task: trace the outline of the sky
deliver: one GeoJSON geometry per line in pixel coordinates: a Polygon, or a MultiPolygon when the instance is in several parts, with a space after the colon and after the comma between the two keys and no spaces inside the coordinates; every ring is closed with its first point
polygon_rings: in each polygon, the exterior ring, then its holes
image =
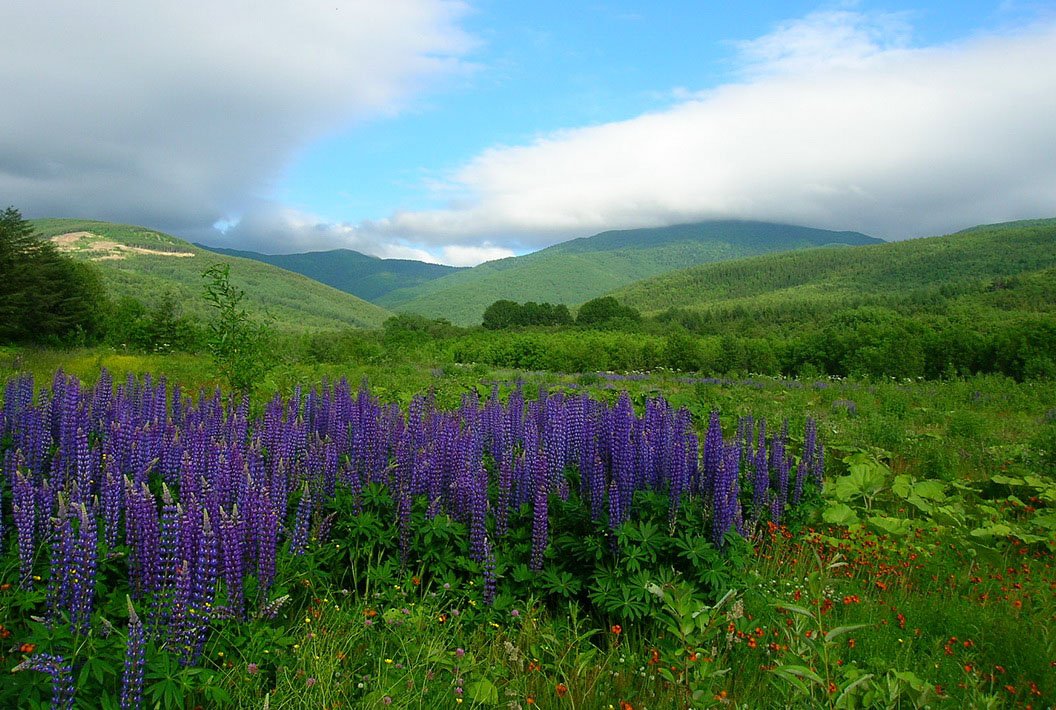
{"type": "Polygon", "coordinates": [[[707,1],[583,2],[464,0],[143,1],[0,0],[0,87],[0,206],[14,205],[27,217],[79,217],[143,225],[205,244],[281,253],[346,247],[382,257],[471,265],[602,231],[713,219],[754,219],[862,232],[890,240],[940,234],[982,223],[1056,215],[1056,2],[920,0],[720,3],[707,1]]]}

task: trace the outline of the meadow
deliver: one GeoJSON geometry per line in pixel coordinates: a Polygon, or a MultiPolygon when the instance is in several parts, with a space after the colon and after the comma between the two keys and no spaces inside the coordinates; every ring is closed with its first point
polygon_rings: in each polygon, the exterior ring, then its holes
{"type": "Polygon", "coordinates": [[[284,361],[246,398],[226,391],[206,357],[182,353],[135,354],[115,349],[42,350],[2,348],[0,662],[10,673],[0,685],[0,705],[23,707],[501,707],[518,708],[825,707],[1051,707],[1056,700],[1056,572],[1056,382],[985,374],[930,380],[736,376],[717,378],[667,370],[575,373],[505,369],[442,358],[306,358],[284,361]]]}

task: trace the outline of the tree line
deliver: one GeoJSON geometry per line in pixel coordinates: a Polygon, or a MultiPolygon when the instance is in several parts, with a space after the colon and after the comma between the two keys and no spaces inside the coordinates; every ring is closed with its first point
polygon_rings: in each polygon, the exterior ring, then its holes
{"type": "Polygon", "coordinates": [[[582,304],[574,320],[568,307],[564,304],[557,304],[528,302],[521,304],[510,300],[500,299],[488,306],[483,313],[482,326],[489,330],[498,330],[528,326],[609,326],[618,327],[623,324],[635,323],[641,320],[640,312],[634,308],[620,304],[613,296],[603,296],[582,304]]]}
{"type": "Polygon", "coordinates": [[[61,254],[51,242],[40,238],[14,207],[9,207],[0,212],[0,342],[59,344],[75,341],[94,342],[102,334],[104,314],[101,307],[107,299],[98,271],[86,264],[77,262],[61,254]]]}

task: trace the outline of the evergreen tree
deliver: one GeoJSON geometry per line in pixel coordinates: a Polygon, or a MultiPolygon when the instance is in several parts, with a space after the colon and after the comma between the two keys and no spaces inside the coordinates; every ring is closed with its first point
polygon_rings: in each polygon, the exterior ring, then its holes
{"type": "Polygon", "coordinates": [[[31,226],[14,207],[7,207],[0,215],[0,342],[69,343],[96,339],[106,303],[105,294],[97,273],[91,266],[75,262],[59,253],[50,242],[38,237],[31,226]]]}

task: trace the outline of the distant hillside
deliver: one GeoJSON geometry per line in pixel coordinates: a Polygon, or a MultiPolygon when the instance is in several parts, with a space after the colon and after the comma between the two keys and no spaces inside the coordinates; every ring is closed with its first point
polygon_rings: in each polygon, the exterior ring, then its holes
{"type": "Polygon", "coordinates": [[[1010,310],[1053,310],[1056,304],[1056,218],[980,226],[950,235],[839,249],[827,248],[762,256],[678,270],[623,286],[610,292],[619,300],[646,313],[660,312],[672,307],[704,312],[718,318],[760,319],[770,323],[795,320],[799,315],[824,313],[860,305],[919,306],[919,310],[928,310],[928,304],[945,304],[962,297],[982,306],[1010,310]]]}
{"type": "Polygon", "coordinates": [[[207,317],[210,311],[201,296],[204,283],[201,275],[210,265],[222,261],[230,264],[232,283],[245,291],[248,308],[271,313],[279,327],[295,330],[309,328],[378,327],[391,313],[373,304],[295,273],[267,264],[232,256],[221,256],[169,235],[141,227],[88,220],[66,219],[37,219],[30,222],[41,235],[52,239],[62,251],[76,258],[91,262],[99,267],[108,288],[115,296],[130,296],[145,302],[171,292],[187,314],[207,317]]]}
{"type": "Polygon", "coordinates": [[[346,249],[275,255],[217,247],[213,247],[197,244],[202,248],[216,253],[256,260],[298,273],[368,301],[374,301],[396,289],[414,287],[458,271],[464,268],[403,259],[383,259],[346,249]]]}
{"type": "Polygon", "coordinates": [[[429,317],[445,317],[458,324],[479,324],[485,308],[497,299],[578,304],[633,281],[686,266],[739,258],[752,255],[836,244],[853,245],[880,243],[878,239],[854,232],[839,232],[778,224],[738,221],[713,221],[658,228],[611,231],[558,244],[531,254],[488,262],[414,287],[395,290],[378,299],[377,303],[393,310],[418,312],[429,317]]]}

